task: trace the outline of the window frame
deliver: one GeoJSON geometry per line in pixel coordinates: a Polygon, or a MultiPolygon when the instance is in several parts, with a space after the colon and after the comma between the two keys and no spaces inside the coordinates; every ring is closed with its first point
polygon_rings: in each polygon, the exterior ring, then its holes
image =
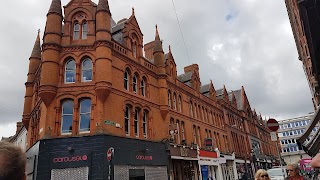
{"type": "Polygon", "coordinates": [[[90,58],[86,58],[82,61],[81,66],[81,82],[89,82],[93,81],[93,64],[91,59],[90,58]],[[84,71],[91,71],[91,80],[84,80],[84,71]],[[85,69],[84,67],[84,63],[86,62],[90,62],[91,66],[91,68],[85,69]]]}
{"type": "Polygon", "coordinates": [[[92,110],[91,105],[92,107],[92,103],[91,99],[87,98],[83,99],[82,99],[79,104],[80,104],[79,109],[79,127],[78,129],[79,133],[90,133],[91,129],[91,115],[92,110]],[[84,130],[82,131],[80,127],[81,127],[81,122],[82,120],[81,115],[85,115],[83,114],[88,114],[90,115],[89,118],[89,130],[84,130]],[[84,101],[85,101],[88,100],[90,101],[90,111],[88,112],[81,112],[81,106],[84,101]]]}
{"type": "Polygon", "coordinates": [[[69,84],[76,83],[76,61],[74,59],[70,59],[66,61],[64,68],[64,84],[69,84]],[[67,82],[67,72],[73,72],[73,77],[74,81],[70,82],[67,82]],[[72,62],[74,63],[74,67],[73,68],[75,69],[69,70],[67,68],[68,64],[70,63],[72,62]]]}
{"type": "Polygon", "coordinates": [[[135,137],[139,137],[139,112],[140,112],[138,108],[135,108],[134,121],[134,133],[135,137]]]}
{"type": "Polygon", "coordinates": [[[145,109],[143,113],[143,135],[146,139],[148,136],[148,113],[145,109]]]}
{"type": "Polygon", "coordinates": [[[74,112],[74,101],[70,99],[66,99],[68,100],[64,100],[61,105],[61,121],[60,134],[63,135],[71,135],[72,133],[73,126],[74,112]],[[63,127],[63,123],[64,125],[65,120],[64,116],[71,116],[71,130],[67,132],[64,132],[63,127]],[[69,102],[73,103],[71,104],[72,108],[72,113],[70,114],[65,114],[64,111],[64,105],[69,102]]]}
{"type": "Polygon", "coordinates": [[[124,73],[124,89],[128,91],[130,90],[129,85],[130,76],[128,70],[126,69],[124,73]]]}
{"type": "Polygon", "coordinates": [[[133,91],[136,95],[137,94],[139,93],[138,88],[138,78],[136,74],[134,74],[133,79],[133,91]]]}
{"type": "Polygon", "coordinates": [[[124,128],[126,135],[126,136],[130,136],[130,110],[131,110],[129,106],[127,105],[126,104],[124,115],[124,122],[125,120],[124,124],[124,128]]]}

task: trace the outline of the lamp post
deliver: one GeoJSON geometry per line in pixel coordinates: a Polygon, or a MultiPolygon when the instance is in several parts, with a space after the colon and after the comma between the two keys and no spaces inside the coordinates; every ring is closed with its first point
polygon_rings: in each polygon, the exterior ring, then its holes
{"type": "Polygon", "coordinates": [[[255,166],[256,158],[253,148],[252,150],[251,148],[251,153],[253,165],[254,172],[252,173],[255,174],[256,170],[256,164],[255,166]]]}

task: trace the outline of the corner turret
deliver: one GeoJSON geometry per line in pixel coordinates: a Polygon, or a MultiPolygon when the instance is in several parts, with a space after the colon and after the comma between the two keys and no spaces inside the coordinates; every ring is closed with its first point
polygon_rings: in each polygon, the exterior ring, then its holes
{"type": "Polygon", "coordinates": [[[59,0],[52,0],[52,2],[49,11],[48,10],[46,25],[43,39],[43,45],[42,47],[43,51],[42,68],[41,70],[42,74],[40,84],[40,91],[39,96],[48,108],[52,101],[55,97],[57,93],[57,86],[59,82],[59,70],[60,56],[61,46],[62,26],[62,22],[63,18],[62,14],[61,1],[59,0]]]}

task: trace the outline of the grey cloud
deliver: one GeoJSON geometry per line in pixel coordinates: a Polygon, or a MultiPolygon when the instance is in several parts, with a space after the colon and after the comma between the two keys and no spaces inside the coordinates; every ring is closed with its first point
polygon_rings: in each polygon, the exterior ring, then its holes
{"type": "MultiPolygon", "coordinates": [[[[155,33],[155,24],[158,24],[160,35],[164,42],[164,50],[167,51],[170,43],[178,69],[178,74],[183,73],[183,67],[193,63],[199,64],[201,80],[204,85],[212,79],[216,89],[221,88],[225,83],[227,90],[233,90],[245,87],[251,106],[263,115],[268,117],[285,118],[303,115],[313,110],[310,93],[301,63],[298,58],[284,1],[274,0],[263,1],[257,0],[203,0],[199,1],[185,0],[174,0],[190,58],[190,63],[187,57],[176,19],[171,0],[108,0],[113,17],[117,22],[121,19],[130,17],[132,7],[134,7],[136,16],[144,36],[144,43],[153,41],[155,33]],[[227,22],[226,17],[232,17],[227,22]]],[[[0,19],[5,26],[0,34],[0,52],[2,56],[2,62],[0,66],[0,72],[1,76],[0,83],[4,85],[0,90],[0,94],[5,94],[0,100],[1,125],[20,120],[22,113],[24,90],[24,83],[27,77],[28,61],[38,29],[44,30],[46,17],[51,1],[35,0],[22,1],[18,0],[7,1],[5,6],[0,7],[1,14],[0,19]],[[15,7],[11,9],[6,7],[15,7]]],[[[69,0],[62,0],[63,5],[67,4],[69,0]]],[[[98,0],[94,0],[97,4],[98,0]]]]}

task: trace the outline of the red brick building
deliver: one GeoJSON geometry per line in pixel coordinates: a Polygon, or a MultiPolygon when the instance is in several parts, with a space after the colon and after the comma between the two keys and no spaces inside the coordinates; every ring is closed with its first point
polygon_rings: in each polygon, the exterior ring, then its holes
{"type": "Polygon", "coordinates": [[[203,86],[200,80],[198,65],[194,64],[184,68],[184,74],[177,75],[176,64],[170,46],[167,53],[164,52],[158,28],[155,29],[155,40],[144,45],[143,36],[133,9],[131,17],[120,20],[116,23],[112,18],[107,0],[101,0],[96,4],[89,0],[72,0],[65,6],[63,14],[60,0],[53,0],[48,12],[46,25],[41,46],[39,34],[36,40],[30,59],[22,123],[28,128],[28,147],[32,147],[37,142],[42,139],[53,139],[101,135],[101,134],[122,137],[130,139],[157,142],[166,142],[169,153],[170,161],[168,168],[168,175],[175,179],[197,178],[201,174],[198,162],[199,158],[197,149],[217,154],[217,159],[223,161],[209,171],[209,173],[232,177],[237,176],[236,165],[236,159],[240,163],[249,163],[253,161],[252,157],[260,155],[264,157],[263,163],[267,164],[276,153],[275,146],[270,141],[269,133],[261,116],[252,111],[243,87],[239,90],[228,92],[225,87],[217,92],[211,82],[203,86]],[[213,139],[212,147],[204,145],[205,141],[213,139]],[[251,149],[255,150],[252,154],[251,149]]]}

